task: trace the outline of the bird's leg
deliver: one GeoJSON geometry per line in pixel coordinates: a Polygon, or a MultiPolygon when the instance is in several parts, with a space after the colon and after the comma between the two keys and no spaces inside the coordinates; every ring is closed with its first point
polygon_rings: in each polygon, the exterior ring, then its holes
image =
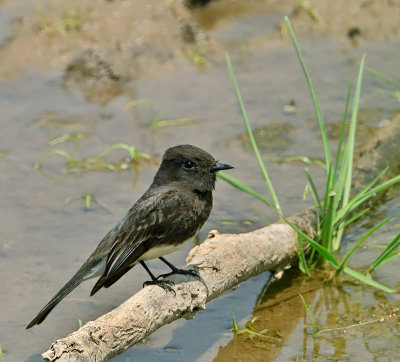
{"type": "Polygon", "coordinates": [[[143,261],[139,261],[140,263],[148,273],[150,276],[152,280],[151,281],[147,281],[143,283],[143,287],[150,285],[157,285],[164,289],[164,290],[172,293],[176,295],[176,293],[172,287],[170,286],[175,284],[171,281],[167,280],[158,280],[143,261]]]}
{"type": "Polygon", "coordinates": [[[172,272],[160,275],[159,275],[157,279],[162,278],[166,278],[172,275],[177,274],[186,275],[194,277],[200,280],[200,277],[197,271],[192,269],[187,270],[181,269],[176,268],[174,265],[169,262],[164,258],[163,257],[159,257],[159,259],[172,269],[172,272]]]}

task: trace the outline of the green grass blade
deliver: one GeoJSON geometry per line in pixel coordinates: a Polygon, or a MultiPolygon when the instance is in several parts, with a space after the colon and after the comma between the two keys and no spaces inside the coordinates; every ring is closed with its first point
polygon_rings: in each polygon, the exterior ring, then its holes
{"type": "Polygon", "coordinates": [[[335,268],[336,269],[339,265],[339,263],[330,251],[316,241],[312,239],[307,235],[303,232],[295,225],[286,218],[282,216],[280,217],[298,233],[315,249],[316,249],[319,254],[327,261],[332,264],[335,268]]]}
{"type": "Polygon", "coordinates": [[[347,177],[347,171],[348,167],[347,166],[349,157],[348,152],[346,146],[343,156],[341,165],[338,179],[335,187],[336,193],[335,206],[338,211],[335,216],[335,219],[339,219],[338,214],[342,212],[343,214],[346,209],[342,207],[340,208],[339,209],[339,205],[342,200],[345,187],[345,185],[347,177]]]}
{"type": "MultiPolygon", "coordinates": [[[[393,252],[393,253],[388,255],[382,262],[379,266],[379,267],[394,259],[398,257],[400,257],[400,252],[393,252]]],[[[368,271],[367,274],[369,274],[368,271]]]]}
{"type": "Polygon", "coordinates": [[[79,132],[76,132],[72,133],[67,133],[53,139],[48,142],[49,145],[54,146],[61,143],[65,142],[69,140],[78,140],[83,139],[87,136],[83,133],[79,132]]]}
{"type": "Polygon", "coordinates": [[[56,154],[54,155],[59,155],[63,157],[67,160],[68,166],[68,167],[72,167],[76,161],[74,160],[72,156],[65,151],[60,149],[55,149],[48,152],[44,153],[34,165],[35,170],[36,169],[40,169],[42,166],[43,161],[49,157],[51,155],[56,154]]]}
{"type": "Polygon", "coordinates": [[[331,251],[331,243],[333,235],[332,234],[332,226],[333,218],[335,211],[333,208],[335,193],[332,191],[333,185],[330,183],[333,182],[331,175],[332,173],[332,164],[330,164],[328,169],[327,182],[324,197],[324,202],[322,208],[322,217],[320,235],[319,239],[322,245],[331,251]]]}
{"type": "Polygon", "coordinates": [[[87,210],[90,210],[91,208],[92,195],[88,194],[84,196],[85,200],[85,206],[87,210]]]}
{"type": "Polygon", "coordinates": [[[312,164],[320,167],[324,169],[326,169],[326,167],[325,163],[318,159],[312,158],[310,158],[306,156],[289,156],[285,157],[266,157],[265,159],[269,161],[282,163],[285,162],[302,162],[306,164],[312,164]]]}
{"type": "Polygon", "coordinates": [[[346,175],[347,173],[346,182],[344,186],[343,201],[343,207],[346,208],[350,195],[352,179],[353,160],[355,137],[357,119],[360,97],[363,71],[365,60],[365,56],[364,54],[361,60],[359,71],[356,84],[354,97],[351,118],[349,133],[346,149],[348,157],[347,168],[346,175]]]}
{"type": "Polygon", "coordinates": [[[235,318],[234,312],[232,310],[232,321],[233,325],[232,330],[233,328],[233,333],[236,335],[239,330],[239,326],[238,328],[235,318]]]}
{"type": "Polygon", "coordinates": [[[390,91],[382,89],[378,89],[378,92],[382,94],[390,96],[396,98],[400,103],[400,92],[398,91],[390,91]]]}
{"type": "Polygon", "coordinates": [[[299,61],[307,82],[310,91],[314,106],[321,133],[323,143],[325,158],[325,163],[327,166],[331,164],[331,155],[329,147],[327,135],[323,119],[322,114],[314,88],[312,84],[310,76],[304,62],[299,48],[297,42],[294,32],[289,19],[286,15],[284,19],[297,54],[299,61]]]}
{"type": "Polygon", "coordinates": [[[345,273],[361,281],[366,284],[382,290],[388,293],[397,293],[398,291],[378,282],[374,280],[370,277],[362,274],[354,270],[344,266],[343,270],[345,273]]]}
{"type": "Polygon", "coordinates": [[[178,126],[188,125],[191,124],[196,123],[196,120],[192,118],[183,118],[181,119],[171,119],[167,120],[167,119],[156,121],[158,122],[153,122],[149,125],[149,129],[156,129],[165,127],[178,126]]]}
{"type": "Polygon", "coordinates": [[[97,157],[102,158],[112,151],[116,149],[121,149],[125,150],[129,153],[131,160],[135,160],[137,157],[138,152],[137,151],[137,147],[135,146],[130,146],[126,144],[120,143],[109,146],[106,150],[105,150],[97,157]]]}
{"type": "Polygon", "coordinates": [[[398,234],[392,241],[378,257],[371,265],[368,270],[368,273],[370,273],[381,265],[385,263],[386,262],[388,258],[392,258],[392,256],[395,250],[399,247],[400,243],[400,234],[398,234]]]}
{"type": "Polygon", "coordinates": [[[389,187],[399,182],[400,182],[400,175],[398,175],[381,184],[374,187],[366,194],[369,196],[371,196],[379,192],[384,190],[389,187]]]}
{"type": "Polygon", "coordinates": [[[273,209],[280,215],[280,214],[272,203],[266,199],[261,195],[254,190],[237,179],[227,174],[220,171],[218,172],[217,173],[217,177],[227,182],[236,188],[242,191],[251,195],[267,205],[273,209]]]}
{"type": "Polygon", "coordinates": [[[136,99],[127,103],[124,108],[126,110],[128,110],[134,107],[141,105],[146,105],[152,110],[153,110],[153,106],[151,101],[144,99],[136,99]]]}
{"type": "Polygon", "coordinates": [[[340,133],[339,138],[338,148],[337,150],[334,169],[332,176],[333,179],[336,180],[337,171],[339,170],[341,156],[343,143],[344,141],[346,125],[347,121],[348,111],[350,101],[351,91],[351,85],[349,85],[347,93],[346,100],[344,115],[342,121],[340,133]]]}
{"type": "Polygon", "coordinates": [[[373,75],[385,83],[399,90],[400,90],[400,83],[398,83],[394,81],[390,78],[378,72],[371,68],[366,67],[366,71],[373,75]]]}
{"type": "Polygon", "coordinates": [[[335,250],[337,250],[332,248],[332,240],[335,235],[333,235],[333,231],[334,229],[332,228],[333,216],[335,212],[333,208],[334,201],[335,195],[334,193],[330,193],[329,196],[329,200],[327,209],[323,220],[321,236],[321,244],[326,247],[329,251],[335,250]]]}
{"type": "Polygon", "coordinates": [[[366,214],[371,209],[367,208],[353,215],[350,219],[346,219],[344,222],[344,226],[345,228],[352,223],[362,216],[366,214]]]}
{"type": "MultiPolygon", "coordinates": [[[[389,168],[386,168],[379,174],[365,187],[349,201],[346,208],[342,207],[338,212],[335,217],[335,223],[341,222],[349,213],[357,207],[363,202],[369,198],[375,193],[380,192],[372,188],[386,172],[389,168]]],[[[390,181],[394,180],[392,179],[378,186],[378,190],[382,191],[386,187],[393,185],[390,181]]]]}
{"type": "Polygon", "coordinates": [[[347,216],[347,214],[359,206],[364,202],[376,194],[395,184],[400,182],[400,175],[397,176],[381,184],[370,189],[370,190],[366,192],[362,192],[362,195],[355,198],[351,201],[346,209],[339,213],[338,212],[338,216],[345,217],[347,216]]]}
{"type": "Polygon", "coordinates": [[[312,314],[305,300],[301,294],[298,294],[301,299],[306,312],[310,320],[311,326],[312,324],[313,335],[317,333],[318,332],[318,328],[315,322],[312,314]]]}
{"type": "MultiPolygon", "coordinates": [[[[344,153],[336,191],[339,199],[336,199],[335,205],[338,205],[341,200],[341,210],[347,215],[349,211],[347,206],[349,201],[352,182],[353,161],[354,153],[355,136],[356,130],[358,109],[360,97],[363,71],[365,60],[365,55],[363,55],[361,61],[355,89],[348,138],[344,153]]],[[[332,245],[334,251],[339,249],[345,225],[344,221],[342,221],[336,226],[337,230],[337,234],[332,245]]]]}
{"type": "Polygon", "coordinates": [[[313,198],[314,202],[317,206],[321,206],[321,201],[314,182],[308,170],[309,169],[305,169],[305,173],[307,178],[310,185],[312,198],[313,198]]]}
{"type": "Polygon", "coordinates": [[[332,176],[331,178],[332,170],[332,164],[329,164],[328,167],[327,181],[325,189],[323,207],[323,211],[326,212],[329,202],[329,196],[333,189],[331,182],[332,182],[332,176]]]}
{"type": "Polygon", "coordinates": [[[337,182],[336,182],[337,174],[339,170],[341,157],[342,157],[342,150],[344,139],[348,113],[348,109],[350,101],[351,91],[351,87],[349,84],[346,100],[345,110],[341,126],[340,137],[339,135],[339,140],[334,169],[332,176],[332,183],[336,183],[336,187],[335,186],[336,193],[333,208],[338,211],[339,204],[341,200],[343,194],[344,182],[346,173],[344,171],[342,175],[339,171],[339,176],[337,182]]]}
{"type": "Polygon", "coordinates": [[[344,267],[351,256],[360,246],[363,242],[367,240],[373,233],[379,229],[394,217],[397,214],[394,214],[377,225],[366,233],[351,249],[346,255],[342,261],[338,269],[337,268],[337,273],[341,271],[344,267]]]}
{"type": "Polygon", "coordinates": [[[300,234],[296,234],[298,235],[298,246],[299,250],[298,254],[299,260],[299,267],[302,272],[303,273],[309,276],[310,276],[310,273],[305,256],[304,251],[302,244],[302,240],[301,239],[300,234]]]}
{"type": "Polygon", "coordinates": [[[229,72],[234,88],[235,92],[241,111],[242,115],[249,138],[254,152],[263,176],[265,180],[270,193],[274,202],[275,208],[281,212],[281,208],[276,194],[271,181],[268,174],[263,162],[261,156],[248,120],[247,114],[241,95],[240,91],[233,68],[228,54],[226,54],[226,60],[229,72]]]}

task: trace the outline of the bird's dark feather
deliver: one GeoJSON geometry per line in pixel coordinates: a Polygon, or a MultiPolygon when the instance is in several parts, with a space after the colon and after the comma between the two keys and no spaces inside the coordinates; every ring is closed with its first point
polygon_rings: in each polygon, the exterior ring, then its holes
{"type": "Polygon", "coordinates": [[[200,218],[190,206],[194,201],[194,197],[182,197],[182,190],[178,190],[172,187],[159,187],[145,194],[129,211],[120,224],[114,228],[119,231],[115,235],[113,246],[107,258],[105,271],[93,288],[91,296],[103,287],[109,287],[136,264],[146,252],[155,247],[173,243],[179,244],[193,236],[207,219],[209,212],[200,218]],[[182,210],[187,210],[183,214],[182,210]]]}

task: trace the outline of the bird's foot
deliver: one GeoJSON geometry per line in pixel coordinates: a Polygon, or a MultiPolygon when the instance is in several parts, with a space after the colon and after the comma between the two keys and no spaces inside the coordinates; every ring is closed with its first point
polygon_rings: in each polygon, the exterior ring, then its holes
{"type": "Polygon", "coordinates": [[[175,283],[169,280],[161,280],[156,279],[148,281],[147,281],[143,283],[143,287],[145,287],[151,285],[156,285],[160,287],[166,291],[166,292],[170,292],[176,295],[176,293],[174,289],[171,287],[176,284],[175,283]]]}
{"type": "Polygon", "coordinates": [[[160,277],[161,278],[164,279],[172,275],[178,274],[193,277],[199,280],[200,280],[200,275],[199,275],[197,270],[191,269],[181,269],[175,268],[169,273],[163,274],[158,276],[157,279],[158,281],[160,277]]]}

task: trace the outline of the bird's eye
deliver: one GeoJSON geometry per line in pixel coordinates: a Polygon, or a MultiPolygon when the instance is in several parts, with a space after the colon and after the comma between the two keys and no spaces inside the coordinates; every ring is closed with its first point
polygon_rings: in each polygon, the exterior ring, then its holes
{"type": "Polygon", "coordinates": [[[185,161],[182,166],[184,168],[182,169],[189,170],[195,168],[197,166],[195,162],[191,161],[185,161]]]}

